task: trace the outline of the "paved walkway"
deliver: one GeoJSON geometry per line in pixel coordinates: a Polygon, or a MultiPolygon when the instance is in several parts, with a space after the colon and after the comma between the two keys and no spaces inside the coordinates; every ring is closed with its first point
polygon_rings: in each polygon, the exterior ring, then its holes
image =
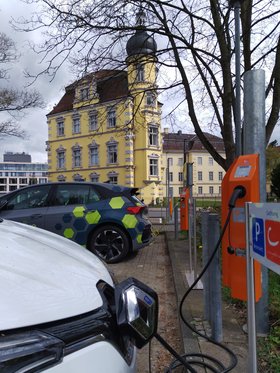
{"type": "MultiPolygon", "coordinates": [[[[179,239],[175,240],[174,232],[171,225],[154,227],[157,235],[153,243],[122,263],[109,266],[119,281],[130,276],[137,278],[151,287],[158,293],[160,303],[158,332],[180,353],[204,353],[223,361],[224,364],[228,364],[228,359],[223,351],[200,337],[195,336],[178,318],[178,305],[189,286],[186,277],[189,259],[188,248],[188,242],[179,235],[179,239]]],[[[247,373],[247,337],[238,323],[233,310],[223,304],[223,341],[237,355],[238,365],[232,372],[247,373]]],[[[147,346],[139,352],[137,373],[164,373],[166,369],[174,358],[162,347],[157,340],[152,339],[151,347],[147,346]],[[149,353],[151,357],[149,364],[149,353]],[[151,370],[148,369],[151,363],[151,370]]],[[[203,318],[203,290],[193,290],[184,305],[183,310],[185,317],[200,330],[204,330],[206,324],[203,318]]],[[[203,368],[198,368],[197,372],[206,372],[203,368]]],[[[179,372],[177,368],[174,372],[179,372]]]]}
{"type": "MultiPolygon", "coordinates": [[[[237,320],[237,315],[231,307],[223,303],[222,315],[223,321],[223,343],[235,353],[238,359],[238,364],[231,372],[245,373],[248,371],[247,366],[247,359],[248,355],[247,344],[247,338],[237,320]]],[[[174,240],[174,233],[170,229],[165,232],[166,241],[172,265],[178,305],[185,292],[189,287],[186,274],[189,269],[189,256],[188,243],[180,234],[178,240],[174,240]]],[[[210,355],[220,360],[227,365],[229,361],[226,354],[218,347],[202,338],[195,335],[180,321],[185,353],[190,353],[199,352],[210,355]]],[[[207,329],[207,324],[203,319],[203,290],[193,290],[187,298],[184,304],[183,312],[189,322],[202,332],[207,329]]],[[[197,372],[206,372],[202,369],[197,372]]]]}

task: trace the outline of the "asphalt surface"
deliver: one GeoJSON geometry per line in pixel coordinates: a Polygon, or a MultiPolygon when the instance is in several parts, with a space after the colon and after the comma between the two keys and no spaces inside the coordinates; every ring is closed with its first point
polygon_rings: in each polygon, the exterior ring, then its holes
{"type": "MultiPolygon", "coordinates": [[[[176,351],[182,354],[197,354],[201,353],[210,355],[223,363],[226,368],[230,365],[229,355],[220,348],[194,333],[184,325],[179,316],[179,304],[185,292],[190,286],[186,274],[189,270],[189,260],[188,243],[183,235],[179,234],[178,239],[175,239],[174,226],[170,224],[154,226],[156,236],[152,244],[123,262],[109,266],[119,281],[132,276],[152,287],[159,294],[159,322],[158,331],[176,351]]],[[[248,371],[247,362],[248,355],[247,344],[247,336],[243,331],[236,313],[233,309],[224,303],[222,308],[223,330],[223,343],[234,352],[238,360],[237,365],[231,372],[245,373],[248,371]]],[[[154,338],[149,345],[140,350],[138,356],[137,373],[159,373],[164,372],[174,359],[154,338]]],[[[199,332],[211,334],[208,323],[203,318],[203,289],[192,291],[184,303],[183,310],[184,316],[199,332]]],[[[209,372],[211,371],[196,366],[197,372],[209,372]]],[[[171,372],[183,372],[180,367],[171,372]]]]}

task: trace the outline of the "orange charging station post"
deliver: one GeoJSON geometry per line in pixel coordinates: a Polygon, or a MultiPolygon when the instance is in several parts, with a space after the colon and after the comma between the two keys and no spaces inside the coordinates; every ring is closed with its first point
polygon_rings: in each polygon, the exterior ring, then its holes
{"type": "Polygon", "coordinates": [[[189,223],[188,204],[190,196],[190,188],[186,187],[188,188],[185,188],[183,193],[181,194],[180,195],[180,226],[181,230],[189,231],[189,223]]]}
{"type": "MultiPolygon", "coordinates": [[[[239,156],[230,167],[223,179],[222,184],[222,226],[224,225],[229,211],[228,203],[233,192],[236,187],[241,186],[245,188],[246,192],[245,196],[237,200],[236,205],[233,209],[230,220],[224,235],[222,242],[222,258],[223,280],[224,285],[230,288],[232,297],[242,300],[247,300],[246,271],[246,251],[245,208],[245,202],[260,202],[259,158],[259,154],[251,154],[239,156]]],[[[255,261],[254,265],[255,275],[255,300],[258,301],[261,296],[261,265],[255,261]]]]}

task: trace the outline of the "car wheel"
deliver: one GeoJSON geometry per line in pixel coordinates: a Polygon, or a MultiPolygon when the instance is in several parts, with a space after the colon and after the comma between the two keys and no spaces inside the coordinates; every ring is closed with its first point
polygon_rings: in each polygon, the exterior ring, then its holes
{"type": "Polygon", "coordinates": [[[129,240],[127,236],[123,230],[115,226],[106,225],[100,227],[95,230],[91,238],[89,250],[108,263],[116,263],[120,261],[128,254],[129,250],[129,240]]]}

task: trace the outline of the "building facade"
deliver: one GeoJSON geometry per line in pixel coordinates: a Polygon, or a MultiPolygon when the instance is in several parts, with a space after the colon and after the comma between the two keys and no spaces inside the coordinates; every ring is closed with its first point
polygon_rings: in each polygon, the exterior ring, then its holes
{"type": "MultiPolygon", "coordinates": [[[[192,191],[194,197],[221,197],[221,182],[225,172],[206,150],[198,138],[195,134],[184,134],[180,131],[177,133],[170,133],[165,129],[163,136],[163,167],[165,171],[163,179],[164,189],[164,196],[172,196],[177,197],[182,193],[187,172],[184,165],[187,162],[192,164],[192,191]],[[169,180],[167,180],[169,174],[169,180]],[[169,195],[168,193],[169,186],[169,195]]],[[[224,149],[223,140],[216,136],[206,133],[204,133],[220,155],[225,156],[224,149]]]]}
{"type": "Polygon", "coordinates": [[[156,78],[157,73],[155,52],[157,47],[154,39],[147,34],[144,26],[140,24],[138,30],[129,40],[127,44],[127,71],[111,70],[103,70],[92,73],[66,87],[64,95],[59,102],[47,116],[48,128],[48,137],[47,146],[50,181],[86,181],[115,183],[140,188],[141,197],[149,203],[151,199],[162,198],[162,145],[160,121],[161,115],[161,104],[157,101],[156,78]]]}
{"type": "Polygon", "coordinates": [[[48,163],[32,163],[31,156],[25,153],[18,153],[6,152],[3,157],[3,162],[0,162],[0,195],[2,195],[22,187],[32,184],[40,184],[48,182],[48,163]]]}

